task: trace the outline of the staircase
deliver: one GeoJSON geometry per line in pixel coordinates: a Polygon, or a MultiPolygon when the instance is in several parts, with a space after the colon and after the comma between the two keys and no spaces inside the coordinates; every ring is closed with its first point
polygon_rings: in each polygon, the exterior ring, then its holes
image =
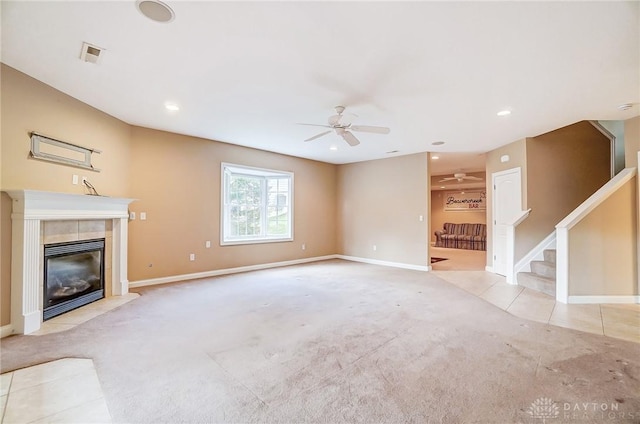
{"type": "Polygon", "coordinates": [[[543,251],[544,261],[530,261],[531,272],[519,272],[517,275],[517,279],[518,285],[542,292],[555,298],[556,292],[556,249],[546,249],[543,251]]]}

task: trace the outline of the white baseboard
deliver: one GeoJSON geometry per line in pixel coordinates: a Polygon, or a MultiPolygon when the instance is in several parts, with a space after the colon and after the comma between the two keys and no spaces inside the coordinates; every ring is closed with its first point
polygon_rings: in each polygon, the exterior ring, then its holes
{"type": "Polygon", "coordinates": [[[0,327],[0,338],[3,338],[13,334],[13,328],[11,324],[10,324],[0,327]]]}
{"type": "Polygon", "coordinates": [[[431,266],[427,266],[417,265],[402,263],[372,259],[342,255],[336,255],[336,258],[352,261],[385,266],[406,269],[421,271],[427,272],[431,270],[431,266]]]}
{"type": "Polygon", "coordinates": [[[568,304],[640,304],[640,295],[624,295],[610,296],[604,295],[602,296],[568,296],[568,304]]]}
{"type": "Polygon", "coordinates": [[[286,266],[306,263],[338,258],[340,255],[328,255],[326,256],[298,259],[294,260],[270,263],[231,268],[208,271],[196,273],[170,276],[129,282],[129,288],[134,288],[147,286],[164,284],[183,281],[231,274],[286,266]]]}

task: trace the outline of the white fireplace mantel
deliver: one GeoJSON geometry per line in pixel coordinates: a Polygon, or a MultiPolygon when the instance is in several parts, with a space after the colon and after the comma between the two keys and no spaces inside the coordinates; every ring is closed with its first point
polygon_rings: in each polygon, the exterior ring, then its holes
{"type": "Polygon", "coordinates": [[[41,326],[43,319],[43,311],[41,285],[41,266],[42,256],[40,238],[42,221],[61,220],[89,220],[98,219],[113,220],[112,238],[112,295],[123,295],[128,293],[127,264],[128,205],[136,199],[119,198],[28,190],[5,190],[12,199],[12,250],[11,273],[11,324],[13,333],[28,334],[38,330],[41,326]]]}

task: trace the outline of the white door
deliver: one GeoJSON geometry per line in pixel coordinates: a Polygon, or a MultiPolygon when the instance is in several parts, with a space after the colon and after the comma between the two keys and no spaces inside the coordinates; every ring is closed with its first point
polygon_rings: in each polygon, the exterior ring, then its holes
{"type": "Polygon", "coordinates": [[[522,197],[521,188],[521,168],[516,168],[505,171],[498,172],[492,174],[493,194],[493,200],[492,204],[493,210],[493,270],[496,274],[507,275],[507,255],[514,253],[509,251],[509,242],[507,238],[507,232],[508,224],[512,222],[521,212],[521,201],[522,197]]]}

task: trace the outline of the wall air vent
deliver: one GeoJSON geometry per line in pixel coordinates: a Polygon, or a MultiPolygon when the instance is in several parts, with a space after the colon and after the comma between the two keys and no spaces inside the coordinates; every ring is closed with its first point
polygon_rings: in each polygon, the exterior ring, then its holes
{"type": "Polygon", "coordinates": [[[80,58],[83,62],[87,62],[95,64],[99,64],[105,49],[88,43],[87,42],[83,42],[81,51],[80,58]]]}

